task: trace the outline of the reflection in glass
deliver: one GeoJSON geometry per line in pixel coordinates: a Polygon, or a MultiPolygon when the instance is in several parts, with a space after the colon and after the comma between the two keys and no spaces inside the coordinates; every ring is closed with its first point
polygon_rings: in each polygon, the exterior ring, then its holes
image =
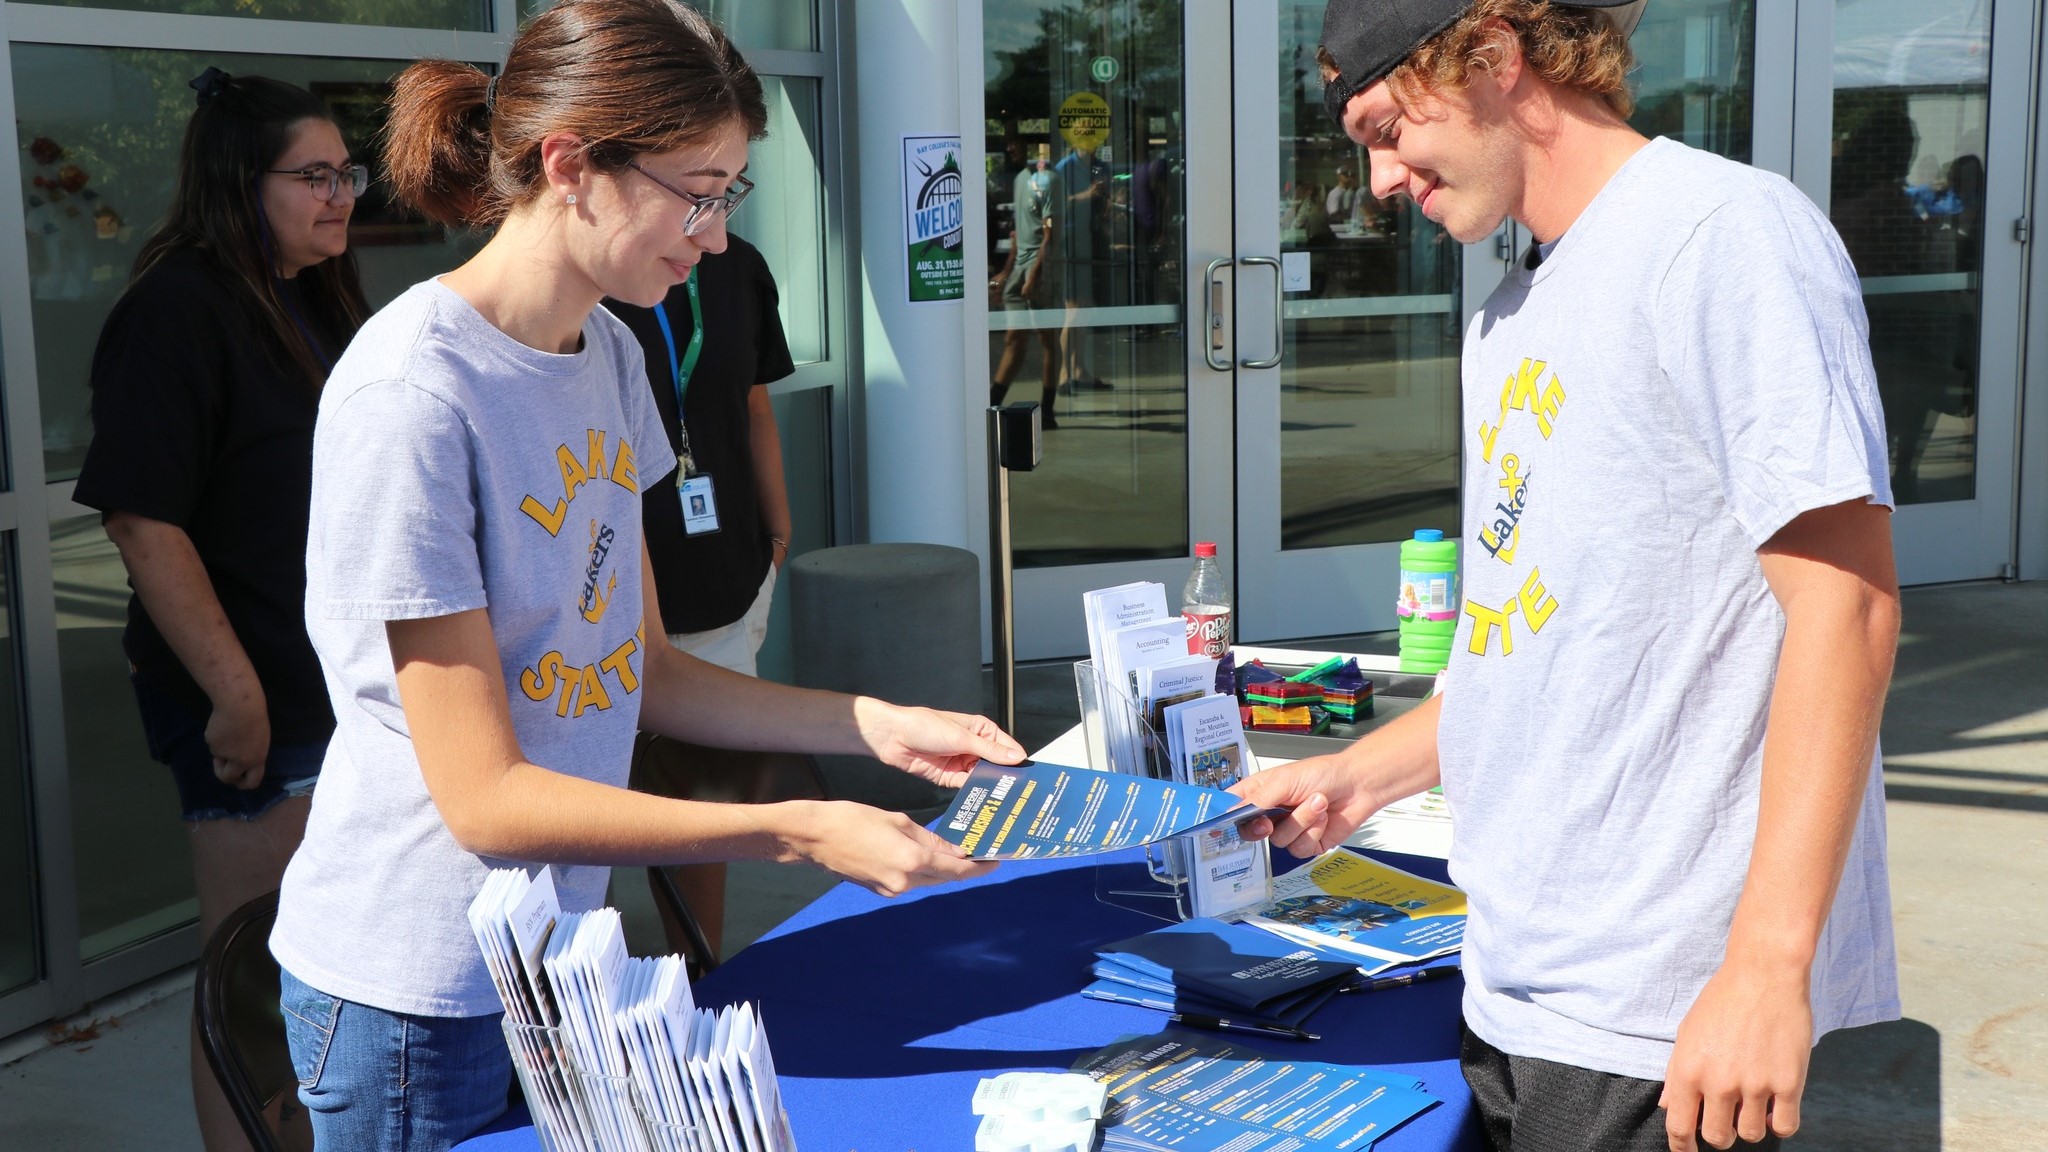
{"type": "Polygon", "coordinates": [[[985,13],[987,194],[990,226],[990,357],[992,402],[1042,400],[1049,418],[1042,467],[1011,480],[1014,562],[1023,568],[1187,555],[1186,369],[1182,277],[1184,178],[1181,4],[1153,0],[1037,1],[989,6],[985,13]],[[1118,66],[1109,80],[1096,80],[1089,65],[1104,57],[1118,66]]]}
{"type": "Polygon", "coordinates": [[[129,591],[125,569],[95,514],[51,522],[52,556],[70,793],[82,960],[89,961],[197,919],[188,840],[171,774],[149,758],[121,644],[129,591]]]}
{"type": "MultiPolygon", "coordinates": [[[[373,143],[383,122],[386,84],[404,62],[236,55],[17,43],[11,47],[22,162],[23,196],[46,475],[51,481],[74,477],[91,433],[87,383],[92,353],[102,321],[127,282],[136,252],[168,208],[183,131],[195,103],[187,82],[210,64],[236,74],[260,74],[306,86],[334,109],[355,157],[380,172],[373,143]]],[[[370,303],[379,306],[413,283],[452,267],[477,246],[477,239],[425,223],[396,206],[380,181],[358,205],[349,229],[370,303]]]]}
{"type": "MultiPolygon", "coordinates": [[[[816,0],[685,0],[717,21],[741,49],[768,49],[802,51],[818,51],[816,0]]],[[[522,26],[534,16],[553,6],[554,0],[518,0],[519,20],[522,26]]]]}
{"type": "MultiPolygon", "coordinates": [[[[832,425],[831,420],[832,391],[827,388],[812,388],[774,396],[772,401],[782,448],[793,530],[789,558],[831,546],[834,526],[832,425]]],[[[761,678],[793,684],[793,647],[786,593],[779,588],[767,635],[757,660],[761,678]]]]}
{"type": "Polygon", "coordinates": [[[17,656],[11,585],[13,533],[0,536],[0,995],[35,980],[38,970],[40,927],[36,920],[29,794],[18,701],[17,656]]]}
{"type": "Polygon", "coordinates": [[[1459,402],[1457,290],[1461,248],[1402,196],[1382,201],[1372,196],[1365,152],[1341,134],[1323,111],[1323,84],[1315,62],[1324,6],[1294,4],[1280,8],[1281,91],[1276,172],[1282,184],[1282,262],[1295,270],[1296,283],[1285,295],[1281,393],[1281,543],[1288,550],[1402,540],[1418,527],[1456,528],[1458,514],[1459,402]]]}
{"type": "Polygon", "coordinates": [[[1990,16],[1988,5],[1952,1],[1933,5],[1895,0],[1837,0],[1836,13],[1834,140],[1830,214],[1861,277],[1889,442],[1894,496],[1902,504],[1971,499],[1975,490],[1978,377],[1990,16]]]}
{"type": "Polygon", "coordinates": [[[769,114],[769,138],[752,144],[747,174],[757,185],[739,214],[733,217],[732,230],[758,246],[779,287],[779,312],[793,359],[798,365],[827,359],[826,332],[824,179],[821,171],[820,82],[814,78],[762,77],[769,114]]]}
{"type": "Polygon", "coordinates": [[[1630,123],[1646,135],[1667,137],[1747,164],[1752,155],[1755,0],[1660,0],[1647,6],[1630,43],[1638,63],[1630,79],[1637,95],[1637,110],[1630,123]]]}
{"type": "Polygon", "coordinates": [[[346,24],[479,31],[491,30],[491,5],[488,0],[35,0],[40,3],[119,10],[346,24]]]}

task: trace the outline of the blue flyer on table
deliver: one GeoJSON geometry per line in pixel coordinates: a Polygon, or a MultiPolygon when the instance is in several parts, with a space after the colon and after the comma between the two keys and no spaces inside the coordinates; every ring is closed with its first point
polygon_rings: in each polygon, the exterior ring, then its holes
{"type": "Polygon", "coordinates": [[[1157,1035],[1126,1038],[1079,1060],[1073,1068],[1108,1086],[1111,1106],[1102,1123],[1104,1152],[1165,1147],[1191,1152],[1359,1152],[1438,1102],[1415,1077],[1372,1069],[1273,1057],[1261,1051],[1212,1037],[1169,1031],[1157,1035]]]}
{"type": "Polygon", "coordinates": [[[1263,815],[1279,815],[1281,810],[1259,808],[1220,790],[1134,776],[1042,763],[1000,766],[983,761],[974,768],[935,831],[976,859],[1013,859],[1106,853],[1263,815]]]}

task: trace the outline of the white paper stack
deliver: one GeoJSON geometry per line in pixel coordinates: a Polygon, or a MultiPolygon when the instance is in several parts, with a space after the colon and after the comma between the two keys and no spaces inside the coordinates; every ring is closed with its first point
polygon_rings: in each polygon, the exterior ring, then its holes
{"type": "Polygon", "coordinates": [[[559,1011],[543,967],[543,953],[560,916],[551,873],[544,867],[533,879],[520,869],[493,870],[468,910],[469,921],[506,1010],[512,1056],[524,1073],[521,1078],[535,1123],[554,1138],[556,1146],[576,1152],[597,1152],[589,1134],[594,1130],[563,1054],[539,1029],[553,1029],[559,1022],[559,1011]]]}
{"type": "Polygon", "coordinates": [[[1107,1103],[1107,1086],[1081,1074],[1015,1072],[980,1081],[973,1099],[973,1112],[983,1118],[976,1132],[976,1152],[1089,1152],[1107,1103]]]}
{"type": "Polygon", "coordinates": [[[510,1030],[535,1121],[551,1138],[550,1147],[580,1152],[796,1152],[763,1027],[753,1004],[731,1005],[716,1012],[696,1008],[682,960],[676,956],[636,959],[626,954],[619,914],[610,908],[566,916],[559,913],[550,872],[545,868],[531,881],[522,870],[494,871],[469,910],[471,925],[506,1009],[510,1030]]]}
{"type": "Polygon", "coordinates": [[[1083,593],[1083,603],[1091,660],[1097,673],[1108,763],[1116,770],[1136,774],[1145,774],[1148,726],[1139,712],[1136,669],[1186,656],[1185,630],[1179,618],[1168,613],[1165,587],[1155,582],[1139,582],[1083,593]]]}

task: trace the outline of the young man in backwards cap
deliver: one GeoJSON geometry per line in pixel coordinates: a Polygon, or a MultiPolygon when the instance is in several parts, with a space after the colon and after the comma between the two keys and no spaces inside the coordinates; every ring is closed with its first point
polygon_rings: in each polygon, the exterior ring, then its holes
{"type": "Polygon", "coordinates": [[[1857,277],[1827,219],[1786,180],[1629,128],[1628,43],[1642,0],[1332,0],[1321,54],[1331,114],[1369,154],[1373,195],[1406,194],[1461,242],[1481,241],[1512,215],[1537,241],[1474,319],[1464,347],[1463,614],[1444,693],[1344,752],[1257,774],[1237,789],[1264,803],[1297,806],[1271,835],[1302,856],[1336,846],[1381,805],[1441,782],[1456,823],[1451,875],[1470,894],[1462,1062],[1489,1139],[1515,1151],[1770,1146],[1796,1129],[1811,1046],[1823,1032],[1899,1016],[1875,741],[1899,626],[1884,435],[1857,277]]]}

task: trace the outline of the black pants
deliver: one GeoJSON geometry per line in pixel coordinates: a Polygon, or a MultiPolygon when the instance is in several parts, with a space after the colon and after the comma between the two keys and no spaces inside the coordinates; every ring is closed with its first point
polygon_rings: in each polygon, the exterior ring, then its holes
{"type": "MultiPolygon", "coordinates": [[[[1461,1065],[1490,1148],[1498,1152],[1667,1152],[1665,1113],[1657,1107],[1663,1084],[1526,1057],[1506,1055],[1465,1028],[1461,1044],[1461,1065]]],[[[1736,1142],[1734,1149],[1774,1152],[1782,1145],[1778,1138],[1769,1134],[1761,1143],[1736,1142]]]]}

